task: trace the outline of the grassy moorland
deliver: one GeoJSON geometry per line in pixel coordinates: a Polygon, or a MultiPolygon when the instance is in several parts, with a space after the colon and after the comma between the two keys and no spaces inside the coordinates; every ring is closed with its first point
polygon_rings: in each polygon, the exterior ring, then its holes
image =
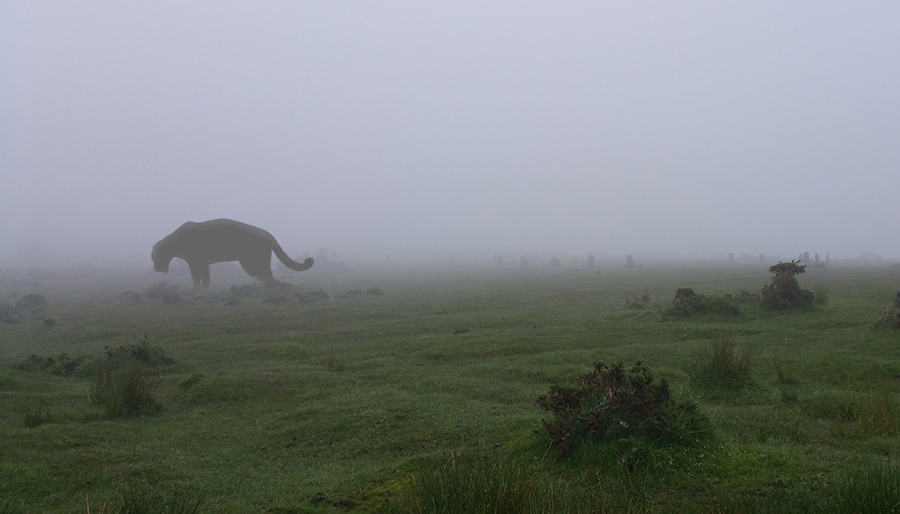
{"type": "Polygon", "coordinates": [[[817,305],[800,311],[770,311],[742,290],[756,295],[771,276],[763,266],[709,266],[697,264],[654,265],[629,271],[613,265],[595,270],[480,268],[306,272],[283,277],[291,287],[261,288],[229,268],[213,268],[210,291],[191,290],[189,277],[115,271],[4,271],[0,279],[0,512],[189,512],[212,513],[397,512],[893,512],[900,502],[900,339],[893,299],[900,284],[900,266],[809,268],[798,282],[816,294],[817,305]],[[630,365],[639,360],[670,385],[673,400],[692,405],[707,424],[702,437],[683,445],[636,438],[585,437],[563,458],[550,441],[537,400],[555,385],[574,385],[598,361],[630,365]],[[677,315],[670,312],[677,289],[687,288],[727,306],[723,309],[677,315]]]}

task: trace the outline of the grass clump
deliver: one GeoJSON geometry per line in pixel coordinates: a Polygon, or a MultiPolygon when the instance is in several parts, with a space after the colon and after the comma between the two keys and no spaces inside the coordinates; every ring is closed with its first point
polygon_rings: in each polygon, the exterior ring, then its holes
{"type": "Polygon", "coordinates": [[[752,354],[749,348],[738,344],[732,338],[724,338],[697,350],[693,358],[686,366],[687,373],[693,382],[705,387],[729,389],[738,388],[747,384],[751,377],[751,360],[752,354]]]}
{"type": "Polygon", "coordinates": [[[48,402],[43,398],[30,401],[23,406],[21,410],[22,419],[27,428],[33,428],[43,424],[51,422],[52,418],[48,402]]]}
{"type": "Polygon", "coordinates": [[[161,410],[161,406],[158,402],[156,397],[161,384],[161,379],[157,371],[140,367],[134,364],[100,369],[95,376],[95,383],[90,394],[91,403],[102,406],[109,418],[115,418],[136,415],[155,414],[161,410]]]}
{"type": "Polygon", "coordinates": [[[814,294],[814,303],[819,306],[823,306],[827,305],[830,297],[830,292],[828,288],[824,286],[818,286],[814,294]]]}
{"type": "MultiPolygon", "coordinates": [[[[813,306],[816,296],[810,291],[800,287],[796,276],[805,273],[806,266],[800,264],[798,260],[788,262],[781,262],[768,268],[773,275],[771,282],[763,286],[760,296],[762,304],[770,308],[778,310],[803,309],[813,306]]],[[[827,292],[824,297],[824,301],[827,302],[827,292]]]]}
{"type": "Polygon", "coordinates": [[[900,512],[900,468],[895,464],[885,464],[864,470],[849,476],[835,488],[830,511],[838,513],[872,514],[877,513],[893,513],[900,512]]]}
{"type": "MultiPolygon", "coordinates": [[[[95,512],[103,514],[197,514],[204,503],[204,499],[196,494],[187,494],[163,495],[150,492],[125,491],[118,502],[107,502],[91,505],[89,498],[85,498],[87,513],[95,512]]],[[[0,514],[4,511],[0,510],[0,514]]]]}
{"type": "Polygon", "coordinates": [[[551,444],[557,448],[560,456],[567,456],[580,441],[615,441],[628,440],[653,444],[691,444],[700,440],[708,433],[708,422],[692,403],[680,403],[673,400],[667,379],[655,380],[652,372],[642,361],[638,361],[627,371],[621,362],[612,366],[599,362],[595,363],[593,371],[579,377],[577,387],[552,386],[549,392],[536,399],[537,406],[555,416],[552,420],[544,422],[551,444]]]}
{"type": "Polygon", "coordinates": [[[94,383],[90,395],[91,402],[103,407],[108,417],[113,418],[137,415],[146,415],[158,413],[161,409],[157,396],[161,383],[161,377],[158,368],[173,364],[174,360],[167,356],[160,346],[151,346],[146,335],[136,344],[119,346],[115,348],[105,348],[105,358],[94,363],[93,373],[94,383]]]}
{"type": "Polygon", "coordinates": [[[407,489],[390,509],[391,513],[443,513],[447,514],[482,513],[512,514],[558,512],[604,512],[599,495],[592,495],[588,492],[563,480],[557,479],[522,462],[500,456],[469,456],[452,452],[445,463],[429,461],[415,470],[407,489]]]}

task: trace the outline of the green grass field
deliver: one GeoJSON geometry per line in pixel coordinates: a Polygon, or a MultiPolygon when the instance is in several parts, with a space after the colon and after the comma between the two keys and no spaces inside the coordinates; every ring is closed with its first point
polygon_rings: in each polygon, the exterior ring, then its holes
{"type": "Polygon", "coordinates": [[[8,270],[0,275],[4,322],[0,323],[0,513],[51,512],[180,512],[229,513],[384,512],[900,512],[900,496],[900,329],[882,321],[892,311],[900,279],[900,266],[810,268],[799,283],[828,301],[803,312],[772,312],[752,302],[739,303],[740,315],[701,314],[684,317],[666,315],[679,287],[717,296],[759,291],[771,276],[763,266],[651,263],[636,271],[610,266],[596,270],[476,268],[307,272],[280,277],[295,286],[270,290],[251,285],[250,277],[213,268],[210,291],[191,290],[189,277],[120,271],[32,272],[8,270]],[[564,459],[551,447],[535,399],[556,384],[572,384],[598,361],[630,365],[639,359],[669,382],[676,400],[695,403],[712,424],[712,436],[700,444],[685,446],[647,445],[630,440],[585,442],[564,459]],[[151,408],[115,418],[98,399],[98,372],[119,347],[134,348],[141,344],[171,361],[145,365],[154,383],[151,408]],[[749,361],[749,374],[738,383],[710,383],[697,380],[690,365],[724,343],[749,361]],[[37,293],[47,301],[44,307],[16,310],[15,303],[37,293]],[[165,291],[159,281],[181,289],[165,291]]]}

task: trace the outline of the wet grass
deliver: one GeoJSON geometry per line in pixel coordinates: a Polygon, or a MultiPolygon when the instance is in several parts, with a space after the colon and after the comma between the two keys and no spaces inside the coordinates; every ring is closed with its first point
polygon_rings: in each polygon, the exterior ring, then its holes
{"type": "MultiPolygon", "coordinates": [[[[331,274],[306,272],[291,277],[305,288],[282,290],[276,303],[268,290],[246,287],[237,305],[227,287],[195,292],[184,277],[166,277],[170,285],[181,285],[177,304],[143,295],[160,277],[111,272],[54,273],[29,281],[8,271],[0,276],[0,299],[14,304],[14,295],[40,294],[48,301],[43,316],[56,322],[0,323],[0,512],[56,512],[117,511],[144,501],[150,509],[176,497],[193,512],[433,512],[429,505],[461,506],[453,498],[469,498],[458,513],[508,508],[545,512],[810,512],[827,508],[850,513],[870,494],[888,501],[900,453],[900,340],[900,332],[875,324],[893,303],[900,267],[812,269],[799,280],[805,289],[827,292],[827,302],[802,313],[773,312],[740,302],[741,316],[666,316],[677,288],[689,288],[701,294],[730,295],[758,291],[769,278],[767,268],[672,265],[633,270],[600,267],[599,272],[529,269],[385,270],[331,274]],[[699,448],[616,447],[641,466],[616,466],[604,444],[584,447],[562,460],[549,447],[535,399],[555,384],[568,383],[590,370],[593,362],[639,361],[670,382],[674,397],[694,402],[710,418],[715,436],[699,448]],[[144,339],[174,361],[152,370],[152,416],[112,416],[98,397],[97,377],[89,367],[112,350],[144,339]],[[477,496],[474,484],[490,484],[491,497],[477,496]]],[[[247,284],[237,274],[222,283],[247,284]]]]}

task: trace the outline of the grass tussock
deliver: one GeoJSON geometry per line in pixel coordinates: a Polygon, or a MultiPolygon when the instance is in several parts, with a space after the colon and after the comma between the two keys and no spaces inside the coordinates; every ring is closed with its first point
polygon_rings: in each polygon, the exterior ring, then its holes
{"type": "Polygon", "coordinates": [[[891,437],[900,435],[900,404],[897,400],[896,395],[889,390],[884,390],[866,395],[861,399],[859,409],[859,426],[861,434],[865,436],[882,436],[891,437]]]}
{"type": "Polygon", "coordinates": [[[24,424],[28,428],[33,428],[52,421],[49,403],[44,397],[27,402],[21,409],[21,414],[24,424]]]}
{"type": "Polygon", "coordinates": [[[157,371],[134,365],[124,365],[115,367],[101,369],[96,372],[94,384],[90,394],[91,402],[102,407],[109,418],[116,418],[128,416],[157,414],[162,408],[157,399],[157,394],[161,384],[161,377],[157,371]]]}
{"type": "Polygon", "coordinates": [[[91,504],[89,497],[85,496],[85,506],[87,514],[198,514],[205,502],[201,496],[189,493],[169,494],[159,494],[152,492],[137,492],[129,490],[122,494],[118,501],[97,503],[91,504]]]}
{"type": "Polygon", "coordinates": [[[860,471],[854,474],[850,474],[832,490],[833,497],[829,512],[862,514],[893,513],[900,511],[900,466],[892,463],[888,463],[860,471]]]}
{"type": "Polygon", "coordinates": [[[751,368],[752,352],[748,346],[738,344],[731,338],[724,338],[697,349],[693,358],[686,366],[686,371],[692,382],[704,387],[728,389],[739,388],[748,384],[751,379],[751,368]]]}
{"type": "Polygon", "coordinates": [[[612,512],[604,507],[604,496],[594,493],[535,469],[525,463],[500,456],[486,457],[472,457],[451,452],[450,457],[443,463],[428,462],[417,468],[413,474],[406,489],[390,509],[393,514],[420,513],[465,514],[473,513],[512,514],[547,513],[612,512]]]}
{"type": "Polygon", "coordinates": [[[91,402],[102,407],[109,418],[115,418],[140,415],[150,415],[158,413],[162,409],[157,397],[161,384],[161,374],[158,368],[173,364],[174,360],[167,356],[161,347],[150,345],[146,334],[143,339],[135,344],[119,346],[115,348],[106,348],[105,357],[94,362],[92,368],[94,383],[90,393],[91,402]]]}

